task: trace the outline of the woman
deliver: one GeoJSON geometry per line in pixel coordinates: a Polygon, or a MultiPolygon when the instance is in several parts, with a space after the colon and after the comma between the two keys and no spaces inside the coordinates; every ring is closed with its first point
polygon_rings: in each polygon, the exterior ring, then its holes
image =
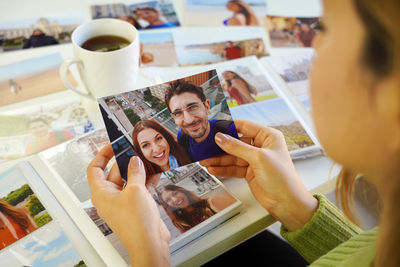
{"type": "Polygon", "coordinates": [[[146,172],[148,178],[156,174],[191,163],[191,162],[186,152],[177,142],[175,137],[161,125],[155,121],[151,120],[142,120],[135,124],[132,134],[133,145],[136,153],[143,161],[146,172]]]}
{"type": "Polygon", "coordinates": [[[217,213],[218,210],[214,210],[210,205],[207,199],[202,199],[192,192],[185,189],[181,187],[171,184],[164,186],[160,191],[157,192],[159,203],[161,204],[174,225],[181,233],[183,233],[205,220],[213,215],[217,213]]]}
{"type": "Polygon", "coordinates": [[[4,248],[18,240],[37,229],[37,227],[35,223],[31,217],[23,207],[18,208],[13,206],[9,204],[5,201],[0,199],[0,249],[4,248]]]}
{"type": "MultiPolygon", "coordinates": [[[[218,133],[216,137],[216,143],[229,154],[201,162],[216,176],[245,177],[255,197],[265,209],[282,223],[282,234],[312,266],[380,266],[391,267],[400,266],[400,256],[398,252],[400,216],[400,77],[400,35],[399,22],[400,2],[396,0],[375,1],[371,0],[325,0],[321,32],[314,41],[316,56],[312,70],[310,87],[316,131],[327,154],[344,167],[338,178],[337,190],[346,216],[322,195],[310,195],[295,170],[282,135],[276,130],[246,121],[236,121],[237,131],[252,139],[251,145],[218,133]],[[361,173],[376,186],[383,202],[383,210],[380,218],[379,229],[363,232],[347,218],[352,218],[351,199],[352,187],[357,173],[361,173]]],[[[144,238],[145,243],[163,255],[156,259],[158,264],[169,264],[167,242],[168,236],[163,234],[163,228],[157,216],[146,226],[139,222],[136,227],[161,234],[157,244],[144,238]]],[[[100,159],[92,163],[89,174],[99,207],[105,211],[106,221],[113,222],[120,233],[129,231],[127,227],[117,221],[118,213],[107,212],[107,208],[113,204],[100,200],[104,195],[95,186],[100,179],[93,174],[101,168],[100,159]]],[[[132,158],[133,165],[130,177],[132,188],[138,196],[146,195],[142,183],[140,163],[132,158]]],[[[146,211],[156,209],[149,199],[146,211]]],[[[117,200],[131,192],[120,192],[117,200]]],[[[143,208],[131,216],[144,213],[143,208]]],[[[130,252],[141,251],[133,246],[130,252]]],[[[135,237],[125,237],[126,242],[135,237]]],[[[105,149],[103,157],[110,153],[105,149]]],[[[144,256],[141,261],[151,260],[144,256]]]]}
{"type": "Polygon", "coordinates": [[[258,20],[254,13],[248,4],[241,0],[231,0],[227,2],[226,7],[228,10],[233,12],[234,14],[231,18],[224,20],[223,23],[226,26],[258,26],[259,24],[258,20]]]}
{"type": "Polygon", "coordinates": [[[224,71],[223,74],[224,81],[225,81],[227,85],[227,89],[225,89],[229,94],[231,102],[232,102],[232,98],[236,100],[237,104],[240,105],[249,103],[257,101],[252,97],[251,93],[256,95],[258,92],[256,88],[248,83],[248,82],[239,75],[236,73],[232,71],[224,71]]]}

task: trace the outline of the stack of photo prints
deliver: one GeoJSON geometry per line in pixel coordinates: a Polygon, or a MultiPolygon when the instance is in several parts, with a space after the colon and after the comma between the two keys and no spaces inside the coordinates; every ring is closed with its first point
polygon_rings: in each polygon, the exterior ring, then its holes
{"type": "MultiPolygon", "coordinates": [[[[245,119],[280,130],[284,135],[292,160],[298,160],[321,155],[322,151],[312,127],[309,87],[309,76],[314,54],[312,42],[319,30],[319,14],[312,16],[270,11],[267,0],[182,0],[182,14],[178,14],[171,0],[133,0],[124,3],[112,2],[87,6],[77,5],[75,11],[65,13],[39,14],[13,20],[0,20],[0,57],[7,59],[6,64],[0,63],[0,223],[0,261],[2,266],[127,266],[131,263],[128,253],[113,231],[98,214],[92,202],[86,172],[88,165],[104,146],[111,144],[115,155],[106,168],[106,174],[117,163],[122,179],[126,180],[129,159],[133,156],[141,157],[146,171],[146,184],[171,235],[170,248],[173,265],[183,263],[172,256],[188,244],[219,225],[231,220],[245,208],[239,199],[230,193],[223,183],[200,165],[199,161],[223,155],[224,151],[215,143],[215,136],[218,131],[239,139],[234,119],[245,119]],[[94,115],[86,100],[66,88],[59,76],[59,67],[72,50],[71,35],[75,28],[86,21],[103,18],[115,18],[129,22],[140,31],[140,67],[136,90],[102,97],[90,104],[100,111],[94,115]]],[[[73,73],[68,73],[72,85],[80,85],[80,79],[73,73]]]]}

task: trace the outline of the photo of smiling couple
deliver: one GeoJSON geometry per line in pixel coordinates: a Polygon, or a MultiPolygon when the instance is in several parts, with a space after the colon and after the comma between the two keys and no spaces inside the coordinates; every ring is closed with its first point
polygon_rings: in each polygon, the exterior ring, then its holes
{"type": "MultiPolygon", "coordinates": [[[[123,127],[118,127],[131,143],[135,154],[143,161],[148,179],[154,175],[205,159],[221,155],[225,152],[217,145],[214,139],[217,131],[238,138],[236,128],[234,124],[216,71],[212,70],[162,84],[132,91],[109,97],[103,98],[117,125],[122,124],[123,127]]],[[[120,169],[128,168],[119,164],[120,169]]],[[[156,186],[159,178],[152,184],[156,186]]],[[[115,155],[119,154],[114,151],[115,155]]]]}

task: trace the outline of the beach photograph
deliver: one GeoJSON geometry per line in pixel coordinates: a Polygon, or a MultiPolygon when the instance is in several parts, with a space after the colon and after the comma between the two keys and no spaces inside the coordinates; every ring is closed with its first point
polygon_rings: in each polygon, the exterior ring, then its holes
{"type": "MultiPolygon", "coordinates": [[[[100,129],[78,138],[51,148],[41,153],[41,155],[47,162],[59,175],[79,200],[81,202],[87,201],[90,197],[90,191],[86,175],[86,169],[89,164],[97,154],[105,145],[109,144],[109,140],[105,129],[100,129]]],[[[112,161],[107,165],[106,172],[109,171],[114,161],[112,161]]]]}
{"type": "Polygon", "coordinates": [[[0,205],[1,211],[0,216],[0,220],[4,226],[0,231],[0,249],[4,249],[6,247],[36,231],[36,230],[50,222],[52,219],[48,212],[42,204],[28,184],[20,168],[14,167],[0,174],[0,205]]]}
{"type": "Polygon", "coordinates": [[[71,42],[71,35],[73,30],[83,22],[84,18],[82,12],[75,12],[61,13],[59,14],[43,15],[39,17],[31,18],[25,18],[16,20],[0,21],[0,52],[4,52],[25,49],[33,48],[66,43],[71,42]]]}
{"type": "Polygon", "coordinates": [[[176,66],[178,63],[172,33],[166,32],[162,32],[160,33],[144,33],[140,35],[141,51],[141,66],[176,66]]]}
{"type": "Polygon", "coordinates": [[[11,247],[4,249],[0,251],[0,261],[3,266],[19,266],[42,267],[86,267],[86,265],[57,222],[53,221],[44,226],[16,243],[11,247]]]}
{"type": "Polygon", "coordinates": [[[201,65],[215,63],[254,55],[258,57],[267,56],[269,53],[264,41],[265,34],[261,28],[257,27],[249,27],[245,28],[228,28],[223,31],[215,28],[199,28],[195,31],[189,30],[187,29],[179,31],[173,33],[179,65],[182,66],[201,65]],[[213,43],[209,41],[213,39],[213,43]]]}
{"type": "Polygon", "coordinates": [[[266,18],[266,23],[272,47],[312,47],[312,42],[319,30],[318,28],[319,18],[317,17],[295,17],[273,16],[268,15],[266,18]]]}
{"type": "MultiPolygon", "coordinates": [[[[63,59],[59,53],[55,53],[7,65],[0,66],[0,106],[6,105],[57,92],[67,89],[62,82],[59,75],[59,67],[62,63],[63,59]]],[[[68,78],[72,85],[77,85],[71,73],[68,73],[68,78]]]]}
{"type": "Polygon", "coordinates": [[[264,25],[264,20],[267,10],[267,5],[265,0],[185,0],[184,21],[185,26],[259,26],[264,25]],[[206,15],[208,19],[204,19],[206,15]]]}
{"type": "Polygon", "coordinates": [[[259,101],[263,101],[277,96],[276,95],[272,87],[265,76],[265,72],[255,56],[252,56],[224,62],[212,65],[216,68],[222,83],[222,87],[225,94],[229,99],[228,104],[230,108],[240,105],[250,104],[259,101]]]}

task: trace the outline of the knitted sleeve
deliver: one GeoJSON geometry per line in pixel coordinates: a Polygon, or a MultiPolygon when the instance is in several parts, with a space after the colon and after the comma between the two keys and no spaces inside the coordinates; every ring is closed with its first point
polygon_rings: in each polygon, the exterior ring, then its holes
{"type": "Polygon", "coordinates": [[[340,210],[323,195],[319,194],[313,195],[319,200],[319,204],[317,210],[309,222],[308,222],[300,229],[294,232],[289,232],[283,225],[281,228],[281,235],[310,263],[311,263],[337,246],[355,235],[359,234],[362,230],[348,219],[345,216],[340,210]]]}

